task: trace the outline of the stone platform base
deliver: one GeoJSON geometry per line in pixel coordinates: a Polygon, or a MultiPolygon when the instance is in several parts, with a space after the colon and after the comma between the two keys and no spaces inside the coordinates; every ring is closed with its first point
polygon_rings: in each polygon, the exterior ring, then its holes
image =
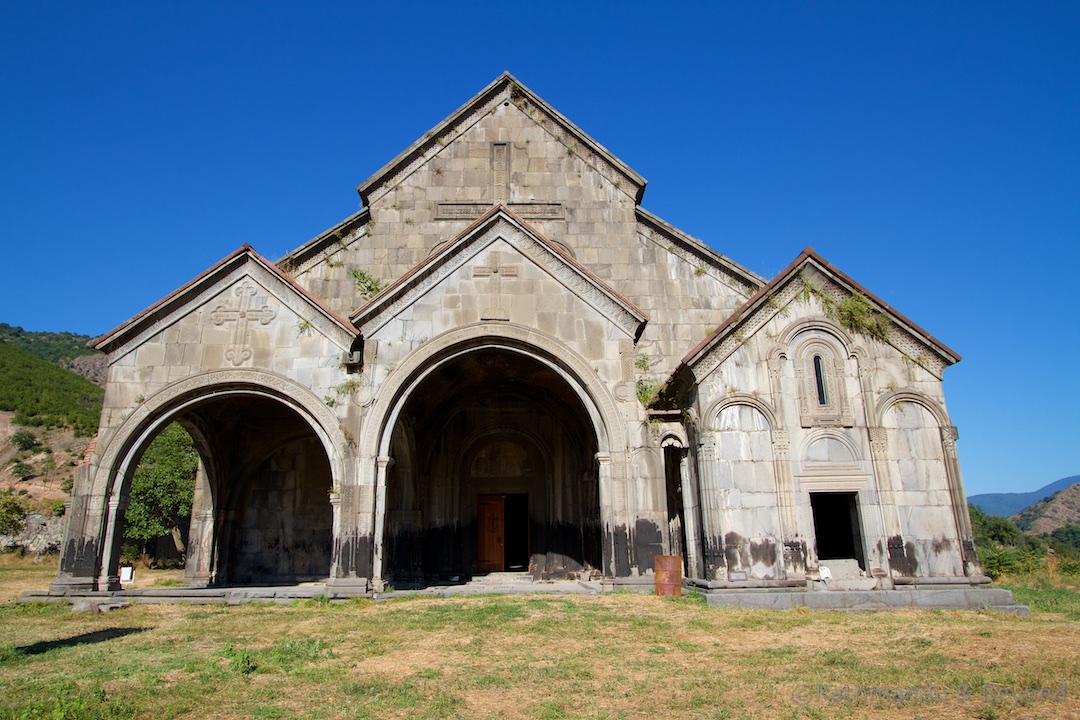
{"type": "Polygon", "coordinates": [[[1012,614],[1027,616],[1031,613],[1027,606],[1015,604],[1011,592],[1003,589],[980,587],[914,588],[878,590],[740,589],[708,590],[703,593],[710,607],[782,610],[803,607],[816,610],[867,611],[902,609],[989,609],[1012,614]]]}
{"type": "Polygon", "coordinates": [[[533,581],[527,575],[505,573],[481,577],[460,584],[434,585],[404,590],[388,589],[379,593],[372,593],[363,586],[348,586],[337,583],[307,583],[291,586],[197,588],[152,588],[136,590],[67,592],[27,591],[18,597],[19,603],[70,603],[84,610],[106,610],[133,604],[214,604],[237,605],[247,603],[289,604],[294,601],[324,598],[330,602],[343,602],[359,597],[387,598],[405,595],[424,595],[445,596],[475,594],[546,594],[550,593],[599,594],[604,590],[599,582],[575,581],[533,581]]]}
{"type": "Polygon", "coordinates": [[[318,597],[362,597],[369,594],[362,590],[351,593],[334,592],[329,594],[324,583],[306,583],[301,585],[289,586],[207,588],[154,588],[134,590],[75,592],[64,594],[53,594],[42,591],[30,591],[19,594],[18,603],[70,603],[85,602],[102,607],[115,603],[138,604],[220,604],[235,605],[252,602],[287,604],[296,600],[312,599],[318,597]]]}
{"type": "MultiPolygon", "coordinates": [[[[323,598],[331,602],[343,602],[356,597],[384,598],[412,594],[443,596],[492,593],[525,594],[553,593],[594,594],[612,590],[653,592],[652,580],[629,583],[571,581],[533,582],[521,577],[491,576],[456,585],[433,586],[412,590],[392,590],[374,595],[358,587],[329,586],[323,583],[308,583],[292,586],[206,588],[154,588],[138,590],[53,594],[43,591],[31,591],[20,594],[19,602],[67,603],[78,604],[83,610],[105,610],[132,604],[216,604],[235,605],[247,603],[287,604],[299,600],[323,598]]],[[[803,588],[699,589],[710,607],[783,610],[802,607],[817,610],[869,611],[912,608],[927,609],[988,609],[1025,616],[1031,613],[1026,606],[1015,604],[1011,592],[1002,589],[964,586],[857,591],[851,590],[810,590],[803,588]]]]}

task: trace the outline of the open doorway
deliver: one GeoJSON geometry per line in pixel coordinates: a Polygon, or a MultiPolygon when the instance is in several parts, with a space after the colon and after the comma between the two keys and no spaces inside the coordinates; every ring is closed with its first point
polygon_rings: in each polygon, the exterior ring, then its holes
{"type": "Polygon", "coordinates": [[[477,572],[509,571],[524,572],[528,570],[529,554],[529,531],[528,498],[527,494],[480,494],[477,503],[477,572]]]}
{"type": "Polygon", "coordinates": [[[815,530],[817,554],[819,560],[856,559],[861,570],[866,571],[856,492],[824,492],[822,493],[809,493],[815,530]]]}

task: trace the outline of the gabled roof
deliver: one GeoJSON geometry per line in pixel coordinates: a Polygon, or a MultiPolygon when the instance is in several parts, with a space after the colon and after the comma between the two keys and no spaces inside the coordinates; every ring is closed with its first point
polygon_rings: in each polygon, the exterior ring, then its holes
{"type": "MultiPolygon", "coordinates": [[[[683,367],[693,370],[720,347],[724,340],[742,330],[756,331],[757,327],[746,328],[752,321],[763,309],[779,313],[779,308],[772,307],[769,302],[775,292],[801,277],[808,268],[813,268],[836,283],[848,292],[865,296],[877,309],[888,317],[899,330],[933,352],[938,358],[942,367],[956,363],[961,359],[959,355],[858,283],[826,261],[811,248],[807,246],[791,264],[766,284],[714,331],[684,357],[676,373],[683,367]]],[[[887,342],[895,346],[899,338],[890,332],[887,342]]],[[[712,357],[716,364],[724,358],[712,357]]]]}
{"type": "Polygon", "coordinates": [[[666,242],[662,243],[669,247],[671,243],[679,245],[695,257],[714,266],[730,278],[730,284],[749,296],[763,285],[765,279],[718,252],[700,240],[689,235],[652,213],[639,206],[635,210],[639,226],[659,235],[666,242]]]}
{"type": "Polygon", "coordinates": [[[429,157],[481,119],[500,102],[512,102],[527,112],[537,112],[544,121],[540,122],[548,131],[574,141],[573,151],[614,182],[627,191],[639,205],[647,182],[609,151],[523,85],[508,72],[504,72],[483,90],[392,160],[357,188],[364,206],[370,206],[370,198],[378,195],[381,188],[396,185],[405,175],[426,162],[429,157]]]}
{"type": "Polygon", "coordinates": [[[349,317],[365,336],[370,336],[421,294],[463,265],[497,238],[501,238],[543,267],[562,284],[615,323],[636,340],[649,319],[647,314],[570,255],[560,246],[529,226],[504,206],[497,205],[476,221],[454,239],[444,245],[372,298],[349,317]],[[527,250],[530,242],[535,252],[527,250]]]}
{"type": "Polygon", "coordinates": [[[279,281],[303,303],[315,310],[336,333],[347,348],[358,334],[356,329],[347,321],[334,313],[277,267],[245,243],[241,247],[195,278],[116,328],[90,341],[89,346],[109,353],[133,341],[147,337],[170,325],[186,306],[199,302],[218,285],[246,265],[252,265],[255,272],[279,281]]]}
{"type": "Polygon", "coordinates": [[[282,258],[275,263],[279,268],[291,267],[294,274],[299,274],[321,259],[330,256],[347,248],[343,243],[351,235],[361,229],[370,220],[370,212],[366,207],[357,212],[311,239],[282,258]]]}

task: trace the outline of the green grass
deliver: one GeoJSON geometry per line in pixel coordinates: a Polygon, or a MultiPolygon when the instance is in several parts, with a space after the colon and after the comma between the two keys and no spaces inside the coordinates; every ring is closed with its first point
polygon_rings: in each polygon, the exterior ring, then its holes
{"type": "Polygon", "coordinates": [[[1058,614],[1071,621],[1080,621],[1080,577],[1050,577],[1045,573],[1038,573],[1005,577],[998,586],[1011,590],[1017,603],[1027,605],[1035,612],[1058,614]]]}
{"type": "MultiPolygon", "coordinates": [[[[322,599],[285,606],[138,606],[102,614],[75,614],[66,606],[0,604],[0,720],[8,718],[554,718],[757,718],[1060,717],[1064,708],[1043,703],[1015,711],[1001,702],[950,702],[929,706],[908,703],[860,704],[797,699],[821,687],[981,687],[984,682],[1011,688],[1068,686],[1071,698],[1080,688],[1080,626],[1069,616],[1078,601],[1075,590],[1052,586],[1021,588],[1037,611],[1032,619],[987,612],[909,611],[858,614],[711,610],[698,597],[680,600],[637,595],[412,597],[332,604],[322,599]]],[[[21,569],[34,581],[48,581],[47,569],[13,562],[0,566],[0,588],[7,599],[21,569]]]]}

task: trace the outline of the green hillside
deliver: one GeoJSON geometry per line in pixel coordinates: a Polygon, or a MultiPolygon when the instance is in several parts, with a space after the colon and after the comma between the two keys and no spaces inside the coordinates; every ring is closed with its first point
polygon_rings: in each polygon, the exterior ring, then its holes
{"type": "Polygon", "coordinates": [[[103,389],[79,376],[10,343],[0,342],[0,410],[16,412],[14,422],[20,425],[53,427],[70,426],[77,436],[90,436],[97,430],[102,405],[103,389]]]}
{"type": "Polygon", "coordinates": [[[55,364],[64,362],[80,356],[97,354],[98,352],[86,346],[91,337],[65,332],[36,332],[26,331],[19,327],[0,323],[0,344],[6,343],[20,348],[42,359],[55,364]]]}

